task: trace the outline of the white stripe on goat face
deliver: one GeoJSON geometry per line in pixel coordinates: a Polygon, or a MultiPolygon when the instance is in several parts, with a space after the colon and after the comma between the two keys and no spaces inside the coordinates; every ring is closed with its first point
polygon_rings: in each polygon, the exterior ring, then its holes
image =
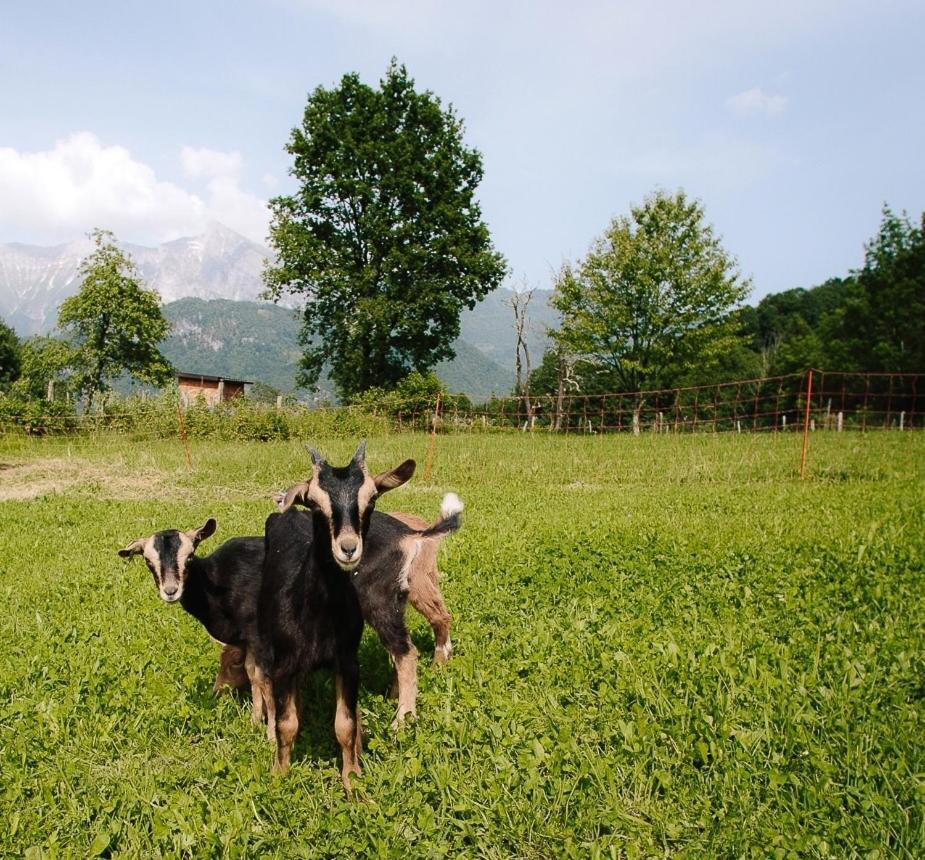
{"type": "Polygon", "coordinates": [[[146,562],[153,575],[161,597],[167,603],[177,602],[182,597],[186,576],[186,568],[189,557],[195,552],[195,546],[192,540],[187,534],[177,531],[166,531],[155,534],[145,542],[143,553],[146,562]]]}
{"type": "Polygon", "coordinates": [[[353,462],[346,467],[334,468],[326,464],[316,465],[308,489],[308,498],[312,507],[324,515],[330,532],[332,556],[339,567],[346,572],[353,572],[357,567],[363,555],[363,537],[378,494],[378,488],[364,465],[353,462]]]}

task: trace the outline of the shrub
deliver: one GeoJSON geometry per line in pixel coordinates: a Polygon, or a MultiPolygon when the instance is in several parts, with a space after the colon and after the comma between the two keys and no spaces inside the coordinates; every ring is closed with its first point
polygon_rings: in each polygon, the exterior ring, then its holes
{"type": "Polygon", "coordinates": [[[78,428],[78,420],[72,405],[66,402],[51,402],[36,400],[22,400],[0,395],[0,430],[6,432],[17,431],[36,436],[75,432],[78,428]]]}

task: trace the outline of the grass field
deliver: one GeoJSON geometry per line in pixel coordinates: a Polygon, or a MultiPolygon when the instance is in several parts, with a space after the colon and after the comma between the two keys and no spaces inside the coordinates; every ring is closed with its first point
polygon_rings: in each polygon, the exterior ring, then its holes
{"type": "MultiPolygon", "coordinates": [[[[796,436],[596,437],[463,436],[439,438],[432,477],[382,498],[381,508],[435,516],[443,492],[455,489],[468,505],[463,531],[446,544],[441,560],[457,655],[445,670],[432,669],[430,628],[409,611],[422,661],[418,723],[394,734],[386,656],[369,630],[363,638],[361,702],[368,746],[357,801],[347,801],[339,784],[331,679],[320,675],[308,682],[304,728],[288,776],[270,776],[272,751],[261,731],[249,723],[247,699],[211,696],[219,648],[179,607],[162,604],[144,564],[124,564],[114,552],[133,538],[169,527],[190,528],[215,515],[219,532],[202,551],[233,535],[259,533],[271,507],[265,493],[305,475],[307,459],[298,444],[194,443],[189,474],[177,443],[0,438],[0,856],[379,857],[918,857],[925,853],[925,435],[845,433],[813,436],[806,482],[796,480],[799,440],[796,436]]],[[[409,455],[424,462],[427,437],[394,435],[369,440],[370,467],[388,468],[409,455]]],[[[312,440],[334,461],[347,459],[357,440],[312,440]]]]}

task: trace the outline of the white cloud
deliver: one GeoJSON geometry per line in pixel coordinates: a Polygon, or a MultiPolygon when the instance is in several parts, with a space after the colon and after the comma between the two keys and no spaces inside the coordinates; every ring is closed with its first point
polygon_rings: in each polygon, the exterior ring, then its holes
{"type": "Polygon", "coordinates": [[[740,116],[751,116],[758,115],[775,116],[781,114],[786,108],[788,104],[788,97],[781,95],[773,95],[764,93],[760,87],[754,87],[727,99],[727,107],[740,116]]]}
{"type": "Polygon", "coordinates": [[[181,150],[181,162],[187,175],[194,178],[205,177],[215,178],[222,177],[237,179],[243,166],[243,160],[241,155],[238,151],[226,152],[205,148],[199,148],[184,146],[181,150]]]}
{"type": "Polygon", "coordinates": [[[240,153],[183,147],[179,157],[188,177],[205,179],[204,193],[196,193],[158,178],[154,170],[121,146],[103,144],[96,135],[83,130],[56,142],[50,150],[27,152],[8,147],[0,148],[0,235],[40,243],[71,241],[96,226],[112,229],[121,240],[148,243],[155,243],[202,232],[210,221],[219,221],[259,242],[265,239],[268,216],[265,201],[239,188],[239,179],[243,161],[240,153]]]}

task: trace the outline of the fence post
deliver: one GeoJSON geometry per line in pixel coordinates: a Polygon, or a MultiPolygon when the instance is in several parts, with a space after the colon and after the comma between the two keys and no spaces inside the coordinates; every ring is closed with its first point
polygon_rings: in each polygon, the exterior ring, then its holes
{"type": "Polygon", "coordinates": [[[277,395],[276,402],[276,410],[279,411],[282,409],[283,402],[283,397],[280,393],[280,395],[277,395]]]}
{"type": "Polygon", "coordinates": [[[813,369],[807,370],[807,381],[805,409],[803,427],[803,437],[800,470],[800,479],[804,480],[809,436],[809,425],[812,391],[813,373],[813,369]]]}
{"type": "Polygon", "coordinates": [[[191,459],[183,414],[183,406],[178,398],[177,405],[177,414],[179,434],[182,442],[188,471],[192,471],[191,459]]]}
{"type": "Polygon", "coordinates": [[[54,393],[55,381],[52,377],[48,380],[47,391],[47,395],[46,399],[50,402],[54,402],[54,393]]]}
{"type": "Polygon", "coordinates": [[[904,409],[900,414],[899,426],[899,430],[901,431],[905,430],[904,429],[905,410],[904,409]]]}
{"type": "Polygon", "coordinates": [[[843,412],[839,411],[837,414],[837,432],[843,432],[843,412]]]}
{"type": "Polygon", "coordinates": [[[425,467],[425,472],[424,477],[425,481],[429,481],[431,477],[433,459],[436,443],[436,433],[441,404],[441,393],[438,392],[432,419],[431,438],[427,453],[425,467]]]}

